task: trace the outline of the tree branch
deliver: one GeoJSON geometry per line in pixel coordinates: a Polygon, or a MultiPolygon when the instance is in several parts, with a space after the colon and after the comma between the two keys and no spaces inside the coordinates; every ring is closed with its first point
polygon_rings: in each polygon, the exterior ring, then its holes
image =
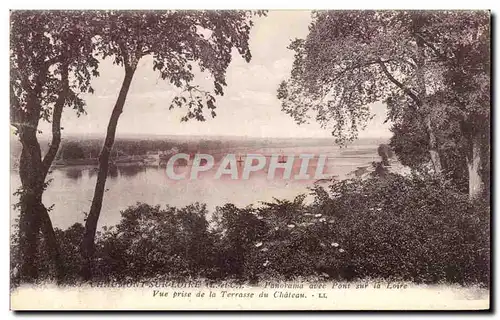
{"type": "Polygon", "coordinates": [[[412,67],[412,68],[416,68],[417,67],[416,64],[410,61],[403,58],[399,58],[395,60],[400,61],[412,67]]]}
{"type": "Polygon", "coordinates": [[[341,71],[340,70],[339,74],[332,80],[335,81],[341,78],[346,72],[351,71],[356,69],[365,67],[379,63],[379,60],[375,60],[366,62],[362,63],[359,63],[352,66],[348,67],[341,71]]]}
{"type": "Polygon", "coordinates": [[[57,56],[56,56],[44,61],[44,68],[50,68],[50,66],[58,62],[62,59],[63,55],[62,54],[57,56]]]}
{"type": "Polygon", "coordinates": [[[447,60],[448,58],[446,55],[441,52],[434,46],[428,41],[420,34],[418,32],[414,34],[417,37],[429,48],[440,58],[444,60],[447,60]]]}
{"type": "Polygon", "coordinates": [[[61,66],[61,90],[57,99],[54,106],[52,120],[52,140],[48,151],[43,159],[42,165],[43,165],[45,175],[47,174],[58,151],[61,140],[61,119],[63,108],[67,98],[69,90],[69,81],[68,79],[69,67],[67,63],[63,63],[61,66]]]}
{"type": "Polygon", "coordinates": [[[422,105],[422,102],[420,98],[413,92],[408,88],[406,87],[391,74],[388,70],[385,64],[382,60],[379,59],[378,62],[382,70],[387,77],[392,82],[398,87],[413,100],[414,100],[417,105],[420,106],[422,105]]]}

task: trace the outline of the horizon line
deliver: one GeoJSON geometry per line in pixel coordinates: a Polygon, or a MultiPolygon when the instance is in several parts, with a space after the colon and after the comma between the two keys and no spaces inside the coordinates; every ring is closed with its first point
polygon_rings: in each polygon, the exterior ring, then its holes
{"type": "MultiPolygon", "coordinates": [[[[148,133],[125,133],[119,134],[117,133],[115,138],[142,137],[180,137],[178,138],[187,137],[193,137],[216,138],[240,138],[263,139],[314,139],[333,140],[336,138],[332,136],[321,137],[309,136],[296,137],[292,136],[266,136],[244,135],[232,135],[216,134],[212,135],[202,134],[170,134],[148,133]]],[[[106,135],[97,133],[69,133],[61,137],[63,140],[65,137],[77,137],[100,138],[104,139],[106,135]]],[[[393,135],[380,135],[382,136],[363,137],[359,137],[353,141],[368,139],[388,139],[393,135]]],[[[48,135],[43,134],[39,136],[39,138],[46,139],[50,139],[52,134],[46,134],[48,135]]],[[[11,133],[11,138],[18,137],[11,133]]]]}

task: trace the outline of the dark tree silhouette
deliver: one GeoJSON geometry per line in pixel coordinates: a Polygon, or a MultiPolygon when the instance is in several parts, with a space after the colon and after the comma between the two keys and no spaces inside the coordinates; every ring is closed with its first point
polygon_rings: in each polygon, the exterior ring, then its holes
{"type": "Polygon", "coordinates": [[[42,195],[48,183],[46,179],[51,165],[57,153],[61,139],[61,117],[64,106],[72,107],[79,113],[84,111],[84,101],[78,96],[78,92],[91,92],[90,79],[92,75],[97,75],[97,62],[92,55],[93,46],[87,25],[82,12],[42,11],[12,11],[10,17],[11,36],[10,41],[10,106],[11,124],[15,129],[22,146],[22,152],[20,157],[19,172],[22,185],[18,193],[20,200],[18,205],[20,209],[19,238],[22,261],[19,269],[21,281],[31,282],[37,279],[36,256],[39,231],[41,227],[45,237],[59,277],[60,267],[59,249],[47,209],[42,202],[42,195]],[[52,140],[46,154],[42,155],[37,135],[40,120],[52,122],[52,140]]]}
{"type": "Polygon", "coordinates": [[[393,153],[389,145],[385,144],[380,144],[377,151],[382,160],[382,164],[385,166],[389,166],[389,159],[392,158],[393,154],[393,153]]]}

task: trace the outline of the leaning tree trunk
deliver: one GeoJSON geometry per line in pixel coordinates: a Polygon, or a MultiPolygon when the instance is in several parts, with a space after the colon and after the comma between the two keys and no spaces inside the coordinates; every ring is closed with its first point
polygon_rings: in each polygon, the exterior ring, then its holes
{"type": "MultiPolygon", "coordinates": [[[[61,119],[64,106],[69,93],[69,66],[67,62],[61,63],[61,90],[57,99],[54,105],[52,119],[52,140],[49,148],[42,161],[43,182],[46,179],[61,143],[61,119]]],[[[59,282],[63,279],[64,273],[62,259],[60,253],[60,247],[47,209],[40,200],[39,207],[39,212],[40,212],[42,232],[44,236],[49,252],[52,261],[55,269],[55,279],[59,282]]]]}
{"type": "Polygon", "coordinates": [[[482,192],[483,184],[481,172],[481,138],[478,134],[474,134],[470,140],[470,150],[467,155],[467,163],[469,178],[469,198],[474,199],[480,196],[482,192]]]}
{"type": "Polygon", "coordinates": [[[95,237],[104,195],[106,181],[108,173],[110,155],[114,143],[117,125],[125,103],[127,94],[135,71],[136,65],[125,67],[125,75],[120,92],[112,112],[108,126],[105,141],[99,157],[99,169],[92,204],[86,220],[85,227],[81,250],[84,265],[82,267],[82,276],[84,280],[90,280],[92,276],[93,258],[95,250],[95,237]]]}

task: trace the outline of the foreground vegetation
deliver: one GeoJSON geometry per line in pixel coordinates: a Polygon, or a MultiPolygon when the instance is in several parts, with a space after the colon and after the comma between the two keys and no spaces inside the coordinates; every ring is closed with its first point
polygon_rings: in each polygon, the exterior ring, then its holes
{"type": "MultiPolygon", "coordinates": [[[[217,208],[208,221],[206,205],[196,203],[183,208],[153,206],[141,203],[124,210],[120,224],[102,230],[97,235],[93,281],[142,281],[146,279],[161,279],[206,278],[216,280],[272,281],[296,279],[302,277],[338,281],[352,281],[370,278],[428,283],[487,284],[489,280],[489,206],[485,199],[472,201],[445,182],[423,175],[404,176],[388,173],[381,176],[335,182],[327,188],[317,186],[312,189],[312,201],[305,201],[306,195],[298,196],[294,201],[282,200],[241,208],[228,204],[217,208]]],[[[83,262],[79,249],[85,228],[79,222],[66,230],[55,230],[63,255],[64,283],[72,284],[80,281],[79,274],[83,262]]],[[[38,249],[38,269],[43,280],[49,279],[52,273],[50,260],[45,253],[47,249],[43,241],[38,249]]],[[[12,276],[16,285],[15,267],[19,261],[17,239],[14,235],[12,245],[12,276]]]]}

